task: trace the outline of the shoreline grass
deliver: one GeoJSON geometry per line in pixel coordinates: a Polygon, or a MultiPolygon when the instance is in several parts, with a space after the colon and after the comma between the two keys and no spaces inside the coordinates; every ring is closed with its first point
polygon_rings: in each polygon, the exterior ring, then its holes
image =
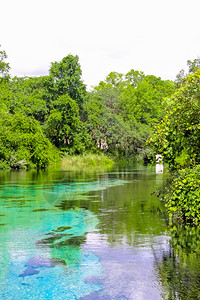
{"type": "Polygon", "coordinates": [[[79,155],[75,155],[69,156],[71,155],[66,155],[62,158],[61,162],[61,166],[66,168],[69,167],[100,167],[112,167],[114,163],[114,161],[105,155],[103,154],[98,154],[86,153],[88,154],[79,155]]]}

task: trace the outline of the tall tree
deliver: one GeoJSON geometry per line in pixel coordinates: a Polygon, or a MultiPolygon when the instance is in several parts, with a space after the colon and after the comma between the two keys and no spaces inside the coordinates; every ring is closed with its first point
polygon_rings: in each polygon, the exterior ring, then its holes
{"type": "Polygon", "coordinates": [[[109,85],[116,88],[120,88],[123,87],[124,83],[124,75],[121,73],[115,72],[111,72],[106,78],[105,82],[109,85]]]}
{"type": "Polygon", "coordinates": [[[186,81],[187,76],[191,74],[196,72],[196,71],[200,69],[200,57],[197,58],[192,61],[193,60],[187,60],[188,72],[186,72],[183,68],[176,76],[176,81],[175,79],[176,87],[177,89],[185,83],[186,81]]]}
{"type": "Polygon", "coordinates": [[[163,115],[163,109],[164,105],[163,100],[162,102],[163,97],[169,96],[174,90],[174,86],[173,82],[169,81],[164,81],[159,78],[152,75],[147,75],[142,81],[138,82],[136,89],[133,85],[129,85],[122,91],[120,99],[120,107],[124,116],[130,120],[135,120],[140,123],[149,125],[153,125],[161,119],[163,115]]]}
{"type": "Polygon", "coordinates": [[[197,57],[199,58],[192,60],[194,61],[188,60],[187,62],[189,74],[195,73],[199,68],[200,70],[200,57],[197,57]]]}
{"type": "Polygon", "coordinates": [[[90,143],[90,137],[87,132],[87,130],[82,122],[79,118],[79,110],[78,105],[75,100],[74,100],[67,95],[63,95],[59,97],[58,96],[58,100],[54,101],[54,108],[51,112],[49,116],[45,125],[45,131],[47,135],[55,146],[62,150],[69,152],[70,154],[79,153],[83,153],[90,143]]]}
{"type": "Polygon", "coordinates": [[[137,87],[137,86],[139,83],[140,82],[145,78],[145,74],[142,72],[137,70],[131,69],[125,76],[127,83],[135,87],[137,87]]]}
{"type": "Polygon", "coordinates": [[[10,68],[9,63],[6,63],[5,60],[7,59],[7,55],[5,51],[6,50],[1,50],[0,53],[0,81],[7,79],[9,79],[9,72],[10,68]]]}
{"type": "Polygon", "coordinates": [[[74,100],[78,103],[79,107],[82,107],[84,96],[85,98],[86,92],[86,87],[81,78],[82,72],[78,56],[69,55],[65,57],[59,62],[55,62],[51,64],[50,73],[50,77],[53,79],[54,83],[54,88],[55,96],[59,96],[67,94],[68,95],[74,100]]]}

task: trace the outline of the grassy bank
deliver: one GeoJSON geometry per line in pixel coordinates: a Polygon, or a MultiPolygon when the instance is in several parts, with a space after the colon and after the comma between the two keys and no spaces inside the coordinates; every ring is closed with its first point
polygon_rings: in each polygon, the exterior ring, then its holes
{"type": "Polygon", "coordinates": [[[68,156],[70,155],[65,155],[62,159],[62,167],[66,168],[69,167],[79,167],[83,166],[98,167],[98,166],[103,167],[111,167],[114,163],[114,161],[106,156],[102,154],[95,154],[87,153],[89,154],[78,155],[68,156]]]}

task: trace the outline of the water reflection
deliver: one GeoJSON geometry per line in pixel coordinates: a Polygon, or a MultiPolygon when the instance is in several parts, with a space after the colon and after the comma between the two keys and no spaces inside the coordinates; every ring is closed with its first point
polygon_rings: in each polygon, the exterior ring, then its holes
{"type": "Polygon", "coordinates": [[[170,244],[170,250],[164,253],[163,252],[163,256],[162,261],[158,264],[158,268],[162,283],[162,284],[165,289],[164,297],[167,299],[200,299],[200,227],[192,227],[180,225],[169,229],[170,237],[171,235],[170,244]]]}

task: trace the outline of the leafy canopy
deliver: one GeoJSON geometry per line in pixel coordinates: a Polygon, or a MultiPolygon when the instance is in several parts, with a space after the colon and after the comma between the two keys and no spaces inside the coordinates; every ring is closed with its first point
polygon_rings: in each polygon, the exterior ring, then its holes
{"type": "Polygon", "coordinates": [[[171,97],[167,101],[168,106],[166,115],[162,121],[157,127],[155,134],[150,141],[157,153],[163,154],[164,159],[171,167],[176,168],[200,163],[200,108],[200,69],[194,73],[188,76],[184,85],[171,97]]]}

